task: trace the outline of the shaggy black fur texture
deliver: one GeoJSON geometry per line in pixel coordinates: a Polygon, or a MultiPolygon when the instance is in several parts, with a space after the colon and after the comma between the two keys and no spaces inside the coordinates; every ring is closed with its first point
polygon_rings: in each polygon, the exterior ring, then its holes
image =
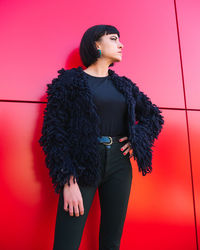
{"type": "MultiPolygon", "coordinates": [[[[81,66],[66,70],[63,68],[57,71],[59,73],[58,77],[53,79],[51,83],[47,84],[47,96],[48,100],[44,113],[44,117],[42,131],[42,135],[39,140],[40,146],[42,146],[45,154],[45,162],[49,172],[56,193],[59,193],[66,182],[70,185],[69,181],[72,174],[79,185],[88,186],[97,186],[99,182],[101,173],[100,156],[97,149],[98,145],[97,137],[101,136],[99,127],[100,119],[95,105],[92,99],[92,95],[88,85],[86,77],[81,66]]],[[[143,92],[139,90],[138,86],[127,77],[116,74],[113,70],[109,69],[108,73],[117,89],[125,96],[128,107],[129,134],[127,139],[130,141],[133,151],[134,160],[137,160],[138,167],[144,176],[152,171],[152,149],[154,141],[158,136],[162,129],[164,120],[158,107],[150,101],[150,100],[143,92]]]]}

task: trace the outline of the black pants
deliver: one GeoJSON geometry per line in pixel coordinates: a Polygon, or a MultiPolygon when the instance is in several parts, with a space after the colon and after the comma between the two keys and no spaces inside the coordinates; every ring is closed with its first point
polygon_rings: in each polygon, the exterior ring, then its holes
{"type": "MultiPolygon", "coordinates": [[[[101,209],[101,216],[99,236],[99,250],[120,250],[120,242],[123,230],[123,227],[126,215],[132,180],[132,168],[129,157],[129,153],[124,156],[120,148],[128,142],[126,141],[117,143],[113,143],[110,148],[100,142],[99,147],[101,155],[101,160],[103,161],[104,167],[102,175],[102,179],[98,187],[99,197],[101,209]]],[[[78,250],[81,240],[86,220],[96,191],[96,187],[83,187],[79,186],[82,195],[84,208],[84,214],[77,217],[75,215],[71,216],[64,209],[63,193],[61,192],[60,194],[57,211],[53,250],[78,250]]]]}

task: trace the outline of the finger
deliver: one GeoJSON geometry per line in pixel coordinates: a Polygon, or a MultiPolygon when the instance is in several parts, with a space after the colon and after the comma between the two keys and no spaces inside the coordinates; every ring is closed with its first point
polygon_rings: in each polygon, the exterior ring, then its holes
{"type": "Polygon", "coordinates": [[[74,202],[73,205],[74,205],[75,215],[77,218],[79,215],[79,213],[78,202],[74,202]]]}
{"type": "Polygon", "coordinates": [[[123,137],[119,139],[120,142],[124,141],[128,139],[128,137],[123,137]]]}
{"type": "Polygon", "coordinates": [[[131,148],[129,143],[127,143],[122,146],[124,147],[121,147],[121,151],[123,151],[127,148],[128,148],[132,149],[131,148]]]}
{"type": "Polygon", "coordinates": [[[79,206],[80,214],[83,215],[84,214],[84,210],[83,201],[81,201],[83,200],[79,201],[79,206]]]}
{"type": "Polygon", "coordinates": [[[69,208],[68,207],[68,202],[65,202],[64,205],[64,210],[67,212],[69,208]]]}
{"type": "Polygon", "coordinates": [[[129,148],[123,152],[123,155],[127,155],[127,154],[130,150],[130,148],[129,148]]]}
{"type": "Polygon", "coordinates": [[[126,147],[132,148],[130,146],[130,142],[126,143],[123,147],[128,148],[126,147]]]}
{"type": "Polygon", "coordinates": [[[73,216],[73,203],[71,202],[69,202],[69,212],[70,216],[73,216]]]}

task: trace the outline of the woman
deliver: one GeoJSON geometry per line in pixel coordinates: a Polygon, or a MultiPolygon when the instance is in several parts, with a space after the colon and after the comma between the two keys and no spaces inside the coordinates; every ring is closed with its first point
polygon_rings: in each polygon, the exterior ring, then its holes
{"type": "Polygon", "coordinates": [[[109,67],[122,60],[122,52],[123,44],[119,41],[120,36],[119,31],[112,25],[95,25],[88,29],[83,35],[80,46],[80,55],[86,69],[84,70],[80,67],[66,70],[62,68],[57,78],[53,79],[51,84],[47,84],[48,88],[47,92],[48,100],[44,115],[44,120],[41,137],[39,141],[46,155],[45,161],[54,185],[55,192],[60,194],[57,212],[54,243],[54,250],[63,249],[78,249],[89,210],[97,189],[99,194],[101,210],[101,218],[99,236],[99,249],[119,249],[128,203],[132,180],[132,169],[130,161],[130,156],[137,160],[138,167],[144,176],[152,171],[152,149],[154,141],[158,136],[164,123],[163,117],[157,106],[151,103],[150,99],[131,80],[124,76],[120,76],[113,71],[109,67]]]}

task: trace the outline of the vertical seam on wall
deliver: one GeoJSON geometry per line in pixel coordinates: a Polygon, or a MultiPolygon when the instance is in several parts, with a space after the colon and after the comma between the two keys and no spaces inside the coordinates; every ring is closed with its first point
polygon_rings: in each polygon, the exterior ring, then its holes
{"type": "Polygon", "coordinates": [[[176,22],[177,32],[178,44],[180,59],[181,72],[183,88],[184,100],[185,109],[186,121],[187,134],[188,142],[189,155],[190,165],[191,180],[192,186],[193,207],[194,214],[195,230],[196,238],[196,242],[197,250],[199,249],[198,244],[197,224],[196,215],[196,207],[195,203],[194,186],[193,177],[192,166],[191,149],[190,141],[189,126],[187,109],[186,94],[185,87],[184,74],[183,69],[183,65],[181,49],[180,37],[178,19],[176,3],[176,0],[174,0],[174,6],[176,22]]]}

